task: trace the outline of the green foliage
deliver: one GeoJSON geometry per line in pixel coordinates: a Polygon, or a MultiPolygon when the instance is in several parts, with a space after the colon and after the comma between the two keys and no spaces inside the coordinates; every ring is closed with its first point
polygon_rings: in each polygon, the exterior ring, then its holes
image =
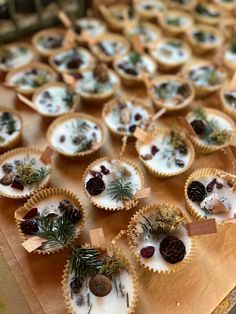
{"type": "Polygon", "coordinates": [[[134,65],[134,66],[141,61],[141,55],[137,52],[132,52],[130,55],[129,59],[132,65],[134,65]]]}
{"type": "Polygon", "coordinates": [[[133,198],[133,195],[134,191],[132,187],[132,182],[130,181],[124,181],[124,179],[123,178],[119,178],[110,182],[107,189],[108,194],[112,197],[111,198],[116,200],[117,202],[120,201],[124,202],[133,198]]]}

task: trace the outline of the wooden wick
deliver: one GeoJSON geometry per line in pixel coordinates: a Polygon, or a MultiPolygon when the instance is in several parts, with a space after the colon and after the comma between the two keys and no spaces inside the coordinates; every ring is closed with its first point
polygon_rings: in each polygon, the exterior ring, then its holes
{"type": "Polygon", "coordinates": [[[222,149],[223,152],[227,157],[231,164],[232,168],[232,170],[231,170],[234,175],[236,172],[236,160],[234,155],[230,147],[228,146],[222,149]]]}
{"type": "Polygon", "coordinates": [[[152,85],[151,81],[149,77],[145,71],[141,71],[141,76],[144,83],[147,89],[150,89],[152,85]]]}
{"type": "Polygon", "coordinates": [[[81,34],[84,40],[90,45],[91,45],[95,44],[97,40],[95,40],[97,39],[93,37],[86,31],[82,31],[82,34],[81,34]]]}
{"type": "Polygon", "coordinates": [[[121,158],[123,156],[127,145],[128,135],[127,134],[123,136],[122,139],[122,145],[121,150],[119,156],[121,158]]]}
{"type": "Polygon", "coordinates": [[[149,187],[145,188],[142,189],[137,191],[134,196],[135,199],[140,199],[149,197],[150,195],[151,188],[149,187]]]}
{"type": "Polygon", "coordinates": [[[182,127],[190,134],[188,135],[196,136],[196,134],[194,130],[185,117],[180,116],[180,117],[177,118],[182,127]]]}
{"type": "Polygon", "coordinates": [[[72,75],[68,74],[65,74],[65,72],[62,76],[64,82],[74,88],[75,88],[77,81],[72,75]]]}
{"type": "Polygon", "coordinates": [[[47,239],[42,238],[37,236],[32,236],[34,237],[31,237],[22,243],[21,245],[30,253],[37,249],[45,242],[47,242],[47,239]]]}
{"type": "Polygon", "coordinates": [[[132,38],[132,44],[135,51],[141,54],[144,52],[144,48],[142,43],[141,38],[139,34],[135,34],[137,35],[133,35],[132,38]]]}
{"type": "Polygon", "coordinates": [[[209,219],[192,222],[185,225],[189,236],[202,235],[214,233],[217,233],[216,221],[213,217],[212,219],[209,219]]]}
{"type": "Polygon", "coordinates": [[[66,28],[70,28],[72,27],[72,23],[70,19],[67,14],[63,11],[59,11],[58,16],[58,17],[63,24],[66,28]]]}
{"type": "Polygon", "coordinates": [[[54,150],[49,146],[47,146],[46,149],[45,149],[40,157],[40,160],[45,164],[49,164],[51,160],[53,153],[54,155],[54,150]]]}
{"type": "Polygon", "coordinates": [[[71,28],[67,30],[63,43],[63,47],[66,48],[70,48],[74,46],[75,44],[76,39],[76,35],[73,29],[71,28]]]}
{"type": "Polygon", "coordinates": [[[105,251],[107,248],[106,239],[105,241],[104,233],[102,228],[97,228],[99,229],[93,229],[89,231],[90,241],[93,248],[98,248],[105,251]]]}
{"type": "Polygon", "coordinates": [[[231,81],[229,85],[229,88],[232,89],[236,89],[236,71],[235,71],[231,81]]]}
{"type": "Polygon", "coordinates": [[[135,129],[134,136],[135,137],[139,140],[145,144],[147,144],[152,141],[153,137],[153,134],[145,132],[144,130],[139,127],[138,127],[135,129]]]}
{"type": "Polygon", "coordinates": [[[21,94],[19,93],[18,92],[17,96],[19,100],[28,106],[32,109],[38,111],[36,107],[33,102],[21,94]]]}
{"type": "Polygon", "coordinates": [[[164,108],[161,109],[152,117],[152,121],[156,121],[157,120],[166,113],[166,109],[164,108]]]}

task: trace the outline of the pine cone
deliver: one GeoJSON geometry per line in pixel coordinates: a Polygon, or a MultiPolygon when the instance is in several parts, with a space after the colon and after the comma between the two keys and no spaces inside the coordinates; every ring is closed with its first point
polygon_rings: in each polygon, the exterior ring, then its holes
{"type": "Polygon", "coordinates": [[[160,252],[164,259],[168,262],[172,264],[178,263],[179,262],[183,260],[185,255],[186,255],[186,251],[184,243],[181,240],[174,236],[168,236],[161,241],[160,246],[160,252]]]}
{"type": "Polygon", "coordinates": [[[100,63],[98,64],[97,64],[93,72],[94,76],[98,81],[103,83],[107,81],[108,81],[109,78],[108,73],[108,68],[106,64],[104,63],[100,63]]]}
{"type": "Polygon", "coordinates": [[[99,177],[97,176],[90,179],[89,180],[86,184],[86,189],[90,195],[94,196],[97,195],[101,194],[105,189],[105,184],[103,180],[99,177]]]}
{"type": "Polygon", "coordinates": [[[206,131],[206,127],[202,120],[195,120],[191,122],[191,125],[197,135],[203,135],[205,132],[206,131]]]}
{"type": "Polygon", "coordinates": [[[33,220],[26,220],[21,222],[20,227],[23,233],[30,235],[31,235],[35,233],[39,230],[37,222],[33,220]]]}
{"type": "Polygon", "coordinates": [[[199,203],[203,201],[207,194],[206,191],[205,187],[201,182],[197,181],[193,181],[188,187],[187,190],[187,194],[190,200],[194,202],[199,202],[199,203]]]}
{"type": "Polygon", "coordinates": [[[58,208],[62,213],[69,210],[73,210],[74,206],[73,205],[69,200],[65,199],[59,203],[58,208]]]}
{"type": "Polygon", "coordinates": [[[68,219],[74,224],[78,223],[82,216],[81,211],[78,209],[74,207],[71,209],[67,210],[64,214],[64,216],[68,219]]]}

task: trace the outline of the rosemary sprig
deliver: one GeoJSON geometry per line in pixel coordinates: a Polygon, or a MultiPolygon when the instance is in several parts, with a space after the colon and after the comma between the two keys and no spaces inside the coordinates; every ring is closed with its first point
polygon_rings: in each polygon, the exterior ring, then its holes
{"type": "Polygon", "coordinates": [[[37,222],[39,227],[39,231],[35,234],[40,237],[44,238],[48,240],[47,243],[50,247],[52,247],[60,245],[64,246],[67,244],[74,238],[76,230],[75,229],[75,225],[64,215],[60,216],[56,218],[52,216],[48,215],[50,216],[43,216],[34,218],[37,222]]]}
{"type": "Polygon", "coordinates": [[[129,59],[132,65],[136,66],[138,62],[139,63],[141,60],[141,54],[137,52],[132,52],[130,55],[129,59]]]}
{"type": "Polygon", "coordinates": [[[19,164],[17,167],[16,172],[17,174],[20,178],[23,184],[26,185],[38,184],[40,182],[50,173],[51,169],[44,167],[36,168],[35,165],[35,160],[34,158],[30,159],[28,157],[24,159],[23,163],[19,164]]]}
{"type": "Polygon", "coordinates": [[[3,112],[0,117],[0,129],[4,127],[5,126],[7,130],[6,130],[8,135],[9,135],[13,134],[16,130],[16,121],[11,114],[7,112],[3,112]]]}
{"type": "Polygon", "coordinates": [[[134,190],[132,187],[132,182],[130,181],[124,181],[123,178],[119,178],[110,182],[110,183],[107,189],[108,194],[112,197],[111,198],[116,200],[117,202],[120,201],[124,202],[133,198],[134,190]]]}
{"type": "Polygon", "coordinates": [[[168,24],[174,26],[181,26],[181,19],[178,17],[170,17],[166,19],[167,23],[168,24]]]}
{"type": "Polygon", "coordinates": [[[103,264],[100,253],[97,250],[88,248],[83,248],[80,246],[76,246],[78,247],[73,247],[69,257],[70,263],[70,272],[75,274],[74,275],[74,276],[82,280],[84,280],[88,274],[94,274],[98,273],[100,269],[103,264]]]}
{"type": "Polygon", "coordinates": [[[74,95],[75,95],[72,91],[68,90],[66,90],[65,95],[62,100],[65,102],[67,107],[71,108],[73,106],[74,100],[74,95]]]}

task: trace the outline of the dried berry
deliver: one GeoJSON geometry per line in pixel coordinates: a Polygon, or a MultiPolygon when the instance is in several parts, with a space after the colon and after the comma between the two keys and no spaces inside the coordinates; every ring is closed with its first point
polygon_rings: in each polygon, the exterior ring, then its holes
{"type": "Polygon", "coordinates": [[[102,180],[102,173],[99,172],[94,170],[89,170],[90,174],[94,177],[100,177],[102,180]]]}
{"type": "Polygon", "coordinates": [[[61,144],[62,143],[65,141],[65,135],[61,135],[59,140],[61,144]]]}
{"type": "Polygon", "coordinates": [[[227,181],[227,185],[232,188],[233,186],[233,182],[229,181],[227,181]]]}
{"type": "Polygon", "coordinates": [[[222,189],[223,188],[223,184],[222,184],[218,182],[216,184],[216,188],[218,189],[222,189]]]}
{"type": "Polygon", "coordinates": [[[39,229],[38,226],[37,222],[33,220],[24,220],[26,221],[21,221],[20,226],[21,229],[23,233],[30,235],[34,234],[34,233],[38,232],[39,229]]]}
{"type": "Polygon", "coordinates": [[[183,168],[185,165],[183,161],[179,159],[175,159],[175,164],[181,168],[183,168]]]}
{"type": "Polygon", "coordinates": [[[108,175],[110,173],[109,169],[107,169],[104,165],[101,165],[100,169],[101,167],[101,171],[104,175],[108,175]]]}
{"type": "Polygon", "coordinates": [[[133,76],[137,76],[138,74],[137,70],[136,70],[132,68],[125,68],[124,71],[128,74],[133,76]]]}
{"type": "Polygon", "coordinates": [[[117,130],[119,132],[126,132],[126,128],[124,127],[118,127],[117,130]]]}
{"type": "Polygon", "coordinates": [[[83,62],[80,58],[75,58],[71,60],[67,63],[67,68],[70,69],[78,69],[81,65],[83,62]]]}
{"type": "Polygon", "coordinates": [[[131,125],[129,128],[129,132],[132,133],[135,131],[136,127],[136,125],[131,125]]]}
{"type": "Polygon", "coordinates": [[[0,182],[1,184],[7,186],[11,184],[12,182],[12,175],[10,174],[6,174],[1,178],[0,182]]]}
{"type": "Polygon", "coordinates": [[[90,195],[94,195],[93,196],[101,194],[105,189],[105,184],[103,180],[99,177],[97,176],[92,178],[91,178],[87,181],[86,185],[86,189],[90,195]]]}
{"type": "Polygon", "coordinates": [[[214,187],[216,183],[216,179],[212,180],[207,186],[206,189],[208,193],[211,193],[212,192],[214,187]]]}
{"type": "Polygon", "coordinates": [[[99,274],[92,277],[89,282],[89,288],[92,293],[96,296],[99,297],[103,297],[107,295],[111,292],[112,288],[111,280],[107,277],[103,275],[99,275],[99,274]]]}
{"type": "Polygon", "coordinates": [[[156,154],[159,150],[156,145],[153,145],[151,148],[151,153],[154,157],[156,154]]]}
{"type": "Polygon", "coordinates": [[[65,199],[59,203],[58,208],[62,213],[69,210],[73,210],[74,206],[73,205],[69,200],[65,199]]]}
{"type": "Polygon", "coordinates": [[[206,127],[203,121],[201,120],[195,120],[191,122],[191,125],[197,135],[203,135],[205,133],[206,129],[206,127]]]}
{"type": "Polygon", "coordinates": [[[108,81],[109,77],[108,68],[106,64],[104,63],[98,63],[94,69],[93,72],[94,77],[100,82],[104,83],[104,82],[108,81]]]}
{"type": "Polygon", "coordinates": [[[80,292],[83,286],[83,281],[80,279],[76,277],[75,277],[71,279],[70,285],[71,291],[76,294],[80,292]]]}
{"type": "Polygon", "coordinates": [[[5,163],[2,165],[2,169],[5,174],[8,174],[12,172],[13,170],[13,165],[10,163],[5,163]]]}
{"type": "Polygon", "coordinates": [[[66,218],[70,220],[73,224],[75,224],[79,222],[82,216],[81,211],[78,209],[74,207],[71,209],[67,210],[64,214],[66,218]]]}
{"type": "Polygon", "coordinates": [[[188,152],[188,148],[186,144],[181,144],[183,145],[179,146],[179,152],[184,155],[186,155],[188,152]]]}
{"type": "Polygon", "coordinates": [[[145,154],[147,155],[142,155],[141,158],[146,161],[149,160],[153,159],[152,158],[152,155],[150,154],[145,154]]]}
{"type": "Polygon", "coordinates": [[[201,182],[197,181],[193,181],[188,187],[187,190],[187,194],[190,200],[194,202],[202,202],[207,195],[206,192],[205,187],[201,182]]]}
{"type": "Polygon", "coordinates": [[[149,246],[142,248],[140,252],[141,256],[144,258],[149,258],[153,256],[155,251],[155,247],[153,246],[149,246]]]}
{"type": "Polygon", "coordinates": [[[166,261],[172,264],[178,263],[179,262],[183,260],[186,254],[186,249],[184,244],[181,240],[174,236],[168,236],[161,241],[160,246],[160,252],[163,257],[165,260],[166,261]]]}
{"type": "Polygon", "coordinates": [[[35,215],[36,217],[38,213],[38,209],[36,208],[32,208],[31,210],[27,212],[25,216],[22,218],[25,220],[31,219],[35,217],[35,215]]]}
{"type": "Polygon", "coordinates": [[[134,117],[135,121],[138,121],[142,119],[142,118],[141,114],[137,113],[137,115],[136,113],[134,117]]]}
{"type": "Polygon", "coordinates": [[[16,176],[13,181],[11,185],[11,187],[19,190],[24,190],[24,186],[22,181],[20,177],[18,176],[16,176]]]}

